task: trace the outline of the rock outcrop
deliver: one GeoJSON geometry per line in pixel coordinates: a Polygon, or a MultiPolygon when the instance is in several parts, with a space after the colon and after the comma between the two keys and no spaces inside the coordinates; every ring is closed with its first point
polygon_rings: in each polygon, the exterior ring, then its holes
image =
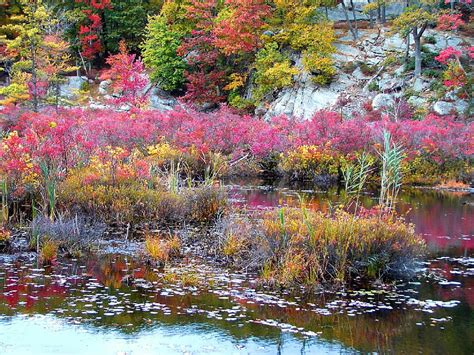
{"type": "MultiPolygon", "coordinates": [[[[283,89],[270,101],[257,108],[256,113],[263,116],[267,119],[282,114],[306,118],[310,118],[317,110],[337,108],[347,115],[361,111],[362,105],[371,102],[374,109],[388,109],[402,98],[415,108],[420,109],[431,110],[441,115],[457,112],[463,115],[468,107],[468,103],[452,95],[440,101],[433,100],[431,89],[433,79],[427,78],[413,78],[412,71],[405,71],[404,64],[400,65],[398,59],[404,57],[407,49],[407,44],[404,38],[385,29],[378,30],[359,30],[359,40],[354,43],[346,33],[340,33],[341,37],[335,44],[336,52],[333,57],[337,71],[337,75],[329,86],[321,86],[314,83],[310,74],[303,69],[300,57],[295,56],[291,58],[300,72],[294,79],[294,86],[283,89]],[[432,106],[429,102],[435,102],[432,106]]],[[[473,45],[474,39],[463,38],[452,35],[446,38],[443,34],[434,30],[428,30],[426,35],[431,37],[430,45],[435,53],[449,45],[458,48],[467,41],[473,45]]]]}

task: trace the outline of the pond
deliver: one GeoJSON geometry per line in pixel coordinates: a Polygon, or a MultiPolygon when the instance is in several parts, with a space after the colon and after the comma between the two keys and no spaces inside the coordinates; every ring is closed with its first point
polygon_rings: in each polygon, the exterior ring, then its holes
{"type": "MultiPolygon", "coordinates": [[[[34,263],[0,263],[0,347],[3,354],[97,354],[203,354],[293,354],[378,352],[411,353],[470,354],[474,353],[474,195],[411,189],[403,192],[399,209],[427,241],[429,253],[420,278],[388,288],[360,289],[306,296],[257,288],[252,275],[214,268],[201,260],[189,258],[185,267],[175,267],[167,271],[167,276],[135,259],[121,255],[111,255],[81,260],[61,260],[55,267],[40,268],[34,263]],[[192,274],[196,280],[186,285],[183,276],[192,274]]],[[[320,192],[306,188],[292,189],[274,182],[248,181],[227,181],[229,195],[233,204],[251,209],[298,205],[303,194],[306,205],[323,210],[338,202],[336,191],[320,192]]],[[[365,206],[374,203],[376,196],[368,194],[363,198],[365,206]]]]}

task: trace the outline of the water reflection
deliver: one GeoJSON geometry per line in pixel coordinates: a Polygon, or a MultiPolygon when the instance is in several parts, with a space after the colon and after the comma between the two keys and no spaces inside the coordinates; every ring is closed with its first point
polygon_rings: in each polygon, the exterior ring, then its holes
{"type": "MultiPolygon", "coordinates": [[[[213,269],[210,265],[189,264],[188,269],[198,270],[198,285],[185,287],[178,282],[165,281],[162,273],[136,260],[117,255],[79,260],[64,260],[53,267],[38,270],[33,264],[0,264],[0,344],[4,353],[63,353],[65,348],[70,353],[181,353],[274,353],[292,354],[372,352],[417,353],[474,353],[474,264],[472,239],[474,231],[473,211],[472,196],[414,190],[402,193],[400,209],[424,236],[431,248],[431,255],[425,265],[428,276],[398,286],[394,289],[358,290],[307,296],[256,289],[252,275],[213,269]]],[[[299,204],[295,190],[256,186],[233,186],[230,192],[234,203],[257,208],[299,204]]],[[[313,208],[324,209],[338,201],[337,193],[299,191],[313,208]]],[[[373,203],[375,197],[368,195],[363,198],[366,205],[373,203]]],[[[178,273],[187,271],[177,266],[167,271],[178,273]]]]}
{"type": "MultiPolygon", "coordinates": [[[[80,325],[91,342],[90,346],[95,354],[111,335],[120,339],[130,336],[136,346],[145,341],[151,349],[167,349],[172,346],[201,353],[209,347],[219,351],[221,341],[230,351],[257,352],[270,349],[275,353],[280,346],[288,353],[300,352],[302,348],[312,353],[318,349],[325,352],[358,350],[364,352],[374,351],[383,352],[391,351],[411,353],[420,350],[447,353],[473,351],[472,344],[466,342],[472,335],[472,301],[467,290],[472,288],[472,277],[466,279],[465,268],[458,267],[463,273],[451,275],[450,281],[455,283],[440,287],[440,281],[431,281],[402,285],[396,290],[363,290],[326,294],[304,298],[284,293],[274,293],[254,288],[249,275],[225,273],[210,269],[202,271],[198,287],[187,287],[163,282],[159,271],[150,269],[136,261],[119,256],[109,256],[101,259],[89,258],[85,261],[64,262],[47,269],[35,269],[33,265],[1,265],[0,272],[0,314],[1,341],[12,346],[18,343],[19,329],[30,334],[45,331],[42,319],[48,324],[52,316],[63,321],[58,326],[58,335],[64,333],[74,344],[82,338],[75,338],[69,328],[80,325]],[[171,333],[170,338],[149,343],[151,334],[160,335],[171,333]],[[32,322],[22,315],[46,315],[32,322]],[[195,342],[198,335],[207,340],[195,342]]],[[[445,261],[439,260],[433,263],[433,268],[442,268],[445,261]]],[[[61,345],[55,339],[47,347],[61,345]]]]}

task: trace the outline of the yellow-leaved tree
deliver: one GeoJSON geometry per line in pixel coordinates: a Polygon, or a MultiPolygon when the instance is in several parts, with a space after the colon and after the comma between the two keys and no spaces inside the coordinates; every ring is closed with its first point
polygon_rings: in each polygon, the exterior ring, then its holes
{"type": "Polygon", "coordinates": [[[31,98],[32,109],[37,112],[41,99],[48,99],[48,93],[52,92],[58,104],[59,86],[63,75],[77,68],[69,64],[71,60],[68,43],[62,40],[60,30],[54,15],[40,0],[31,1],[21,0],[22,14],[11,17],[11,22],[1,27],[1,31],[4,35],[1,40],[5,48],[4,55],[12,60],[13,64],[9,72],[10,84],[0,90],[0,95],[5,96],[3,103],[18,103],[31,98]]]}

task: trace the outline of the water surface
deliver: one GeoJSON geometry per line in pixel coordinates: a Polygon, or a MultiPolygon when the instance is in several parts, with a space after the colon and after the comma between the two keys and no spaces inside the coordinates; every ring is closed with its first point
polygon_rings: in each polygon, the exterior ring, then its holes
{"type": "MultiPolygon", "coordinates": [[[[429,255],[424,265],[426,275],[407,283],[400,283],[394,288],[365,290],[347,290],[304,297],[283,292],[273,292],[256,288],[253,275],[216,269],[197,260],[188,260],[188,267],[167,269],[167,275],[136,260],[118,255],[80,260],[62,260],[51,268],[38,268],[36,264],[0,263],[0,347],[5,354],[97,354],[175,354],[295,354],[375,352],[453,354],[474,354],[474,260],[473,256],[474,218],[474,195],[415,190],[402,193],[399,209],[424,237],[429,247],[429,255]],[[198,280],[194,286],[183,286],[181,274],[191,275],[198,280]]],[[[259,181],[243,182],[230,182],[229,194],[234,204],[254,208],[264,208],[300,204],[298,194],[305,196],[306,203],[313,208],[325,210],[340,199],[337,194],[284,187],[259,181]]],[[[368,194],[363,199],[367,206],[375,202],[375,196],[368,194]]]]}

